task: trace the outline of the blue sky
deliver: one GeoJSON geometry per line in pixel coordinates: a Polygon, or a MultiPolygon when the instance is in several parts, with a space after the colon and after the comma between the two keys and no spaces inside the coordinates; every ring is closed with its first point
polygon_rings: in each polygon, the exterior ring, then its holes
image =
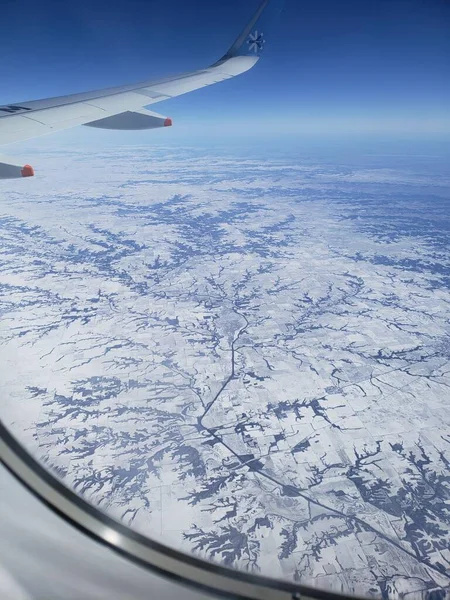
{"type": "MultiPolygon", "coordinates": [[[[262,131],[278,136],[299,135],[312,136],[336,133],[341,135],[390,133],[396,135],[450,134],[450,2],[443,0],[318,0],[311,1],[287,0],[282,21],[267,44],[262,59],[252,71],[233,80],[156,105],[154,109],[174,118],[172,131],[138,133],[138,142],[151,135],[160,140],[213,135],[258,137],[262,131]]],[[[75,2],[71,0],[3,0],[0,27],[0,49],[1,103],[17,102],[143,80],[207,66],[223,54],[258,4],[258,0],[97,0],[75,2]]],[[[58,135],[88,139],[119,134],[82,128],[77,131],[58,135]]],[[[135,138],[137,134],[121,134],[121,140],[135,138]]]]}

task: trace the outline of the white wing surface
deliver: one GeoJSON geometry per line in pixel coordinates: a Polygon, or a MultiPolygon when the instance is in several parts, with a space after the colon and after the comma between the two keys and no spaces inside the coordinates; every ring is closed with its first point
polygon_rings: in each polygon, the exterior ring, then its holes
{"type": "MultiPolygon", "coordinates": [[[[247,71],[256,64],[265,45],[265,30],[262,21],[274,17],[270,13],[274,9],[279,11],[282,0],[263,0],[250,22],[224,56],[208,68],[158,80],[41,100],[18,103],[0,107],[0,145],[25,140],[46,134],[80,125],[111,129],[147,129],[172,125],[171,119],[144,109],[143,107],[229,79],[247,71]],[[265,9],[270,4],[271,11],[265,9]]],[[[33,175],[32,167],[25,169],[17,165],[0,162],[0,179],[5,177],[19,177],[33,175]]]]}

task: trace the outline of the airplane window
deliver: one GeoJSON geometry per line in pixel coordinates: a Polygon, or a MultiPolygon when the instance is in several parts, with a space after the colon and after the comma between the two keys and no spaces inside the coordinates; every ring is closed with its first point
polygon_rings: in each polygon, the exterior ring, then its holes
{"type": "MultiPolygon", "coordinates": [[[[108,553],[112,548],[123,560],[184,585],[199,595],[281,600],[310,598],[444,599],[450,590],[450,371],[449,367],[450,229],[449,4],[438,1],[318,3],[314,6],[280,0],[216,3],[167,1],[150,3],[95,0],[89,8],[62,2],[60,12],[47,0],[35,20],[23,21],[28,1],[5,2],[0,45],[13,44],[17,29],[26,42],[16,61],[3,65],[3,82],[14,82],[0,99],[0,205],[0,361],[2,378],[0,461],[21,485],[4,475],[4,537],[0,544],[0,592],[19,595],[6,549],[15,500],[25,515],[29,492],[58,515],[23,525],[20,536],[50,541],[60,519],[108,553]],[[19,83],[25,53],[36,46],[31,72],[19,83]]],[[[105,566],[93,549],[93,560],[116,581],[123,566],[105,566]]],[[[129,598],[120,583],[107,597],[129,598]]],[[[62,598],[50,585],[43,598],[62,598]]]]}

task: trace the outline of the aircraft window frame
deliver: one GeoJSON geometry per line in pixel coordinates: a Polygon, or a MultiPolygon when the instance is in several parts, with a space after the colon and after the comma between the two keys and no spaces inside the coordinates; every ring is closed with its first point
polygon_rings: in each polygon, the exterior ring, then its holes
{"type": "MultiPolygon", "coordinates": [[[[54,512],[82,532],[101,544],[105,545],[138,565],[169,578],[200,590],[224,597],[246,600],[297,600],[311,598],[315,600],[339,600],[350,597],[336,593],[253,574],[222,566],[182,552],[151,539],[135,531],[106,514],[74,492],[35,459],[10,432],[0,419],[0,462],[36,497],[54,512]]],[[[358,600],[356,596],[351,596],[352,600],[358,600]]]]}

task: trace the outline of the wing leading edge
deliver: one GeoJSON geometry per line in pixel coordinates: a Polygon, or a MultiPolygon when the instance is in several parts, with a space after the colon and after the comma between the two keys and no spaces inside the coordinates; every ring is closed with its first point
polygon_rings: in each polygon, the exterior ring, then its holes
{"type": "MultiPolygon", "coordinates": [[[[274,12],[280,12],[283,0],[263,0],[250,22],[223,57],[208,68],[154,81],[150,81],[89,92],[15,104],[0,107],[0,145],[33,138],[60,130],[82,125],[111,129],[148,129],[171,124],[170,119],[143,109],[143,107],[211,85],[232,78],[249,70],[256,64],[265,46],[267,29],[264,24],[272,25],[274,12]]],[[[26,168],[25,173],[31,172],[26,168]]]]}

